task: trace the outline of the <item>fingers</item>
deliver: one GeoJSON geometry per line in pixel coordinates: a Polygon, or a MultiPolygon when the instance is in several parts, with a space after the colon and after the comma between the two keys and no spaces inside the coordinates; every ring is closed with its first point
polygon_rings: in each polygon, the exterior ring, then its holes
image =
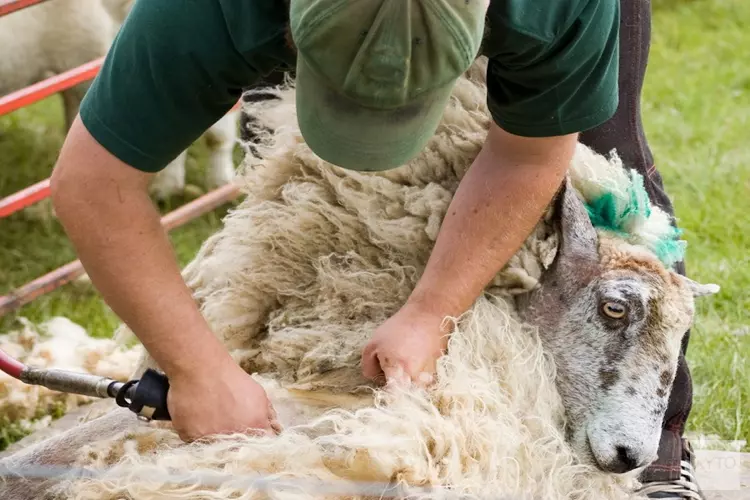
{"type": "Polygon", "coordinates": [[[276,435],[280,434],[282,432],[283,428],[279,420],[278,419],[278,415],[273,405],[269,400],[268,404],[269,418],[269,423],[271,431],[276,435]]]}
{"type": "Polygon", "coordinates": [[[392,360],[388,359],[387,361],[381,364],[386,380],[386,384],[389,386],[407,387],[413,385],[425,389],[431,385],[434,381],[434,374],[430,367],[426,367],[414,368],[419,364],[416,362],[410,362],[404,359],[392,360]]]}
{"type": "Polygon", "coordinates": [[[362,365],[362,372],[365,377],[381,385],[406,387],[412,384],[422,388],[427,388],[435,382],[436,360],[429,356],[418,355],[414,356],[406,356],[390,353],[385,353],[379,349],[377,343],[371,342],[364,348],[361,361],[362,365]]]}
{"type": "Polygon", "coordinates": [[[412,381],[410,374],[405,368],[403,362],[398,361],[394,361],[386,357],[381,364],[382,369],[386,380],[386,385],[393,386],[406,387],[410,385],[412,381]]]}
{"type": "Polygon", "coordinates": [[[420,371],[408,370],[403,367],[403,365],[394,365],[392,368],[385,369],[385,376],[387,381],[387,385],[391,386],[406,387],[413,385],[420,388],[425,389],[434,383],[435,378],[433,374],[427,371],[420,371]]]}
{"type": "Polygon", "coordinates": [[[277,435],[281,433],[283,429],[282,425],[276,420],[271,420],[270,423],[271,429],[273,433],[273,435],[277,435]]]}
{"type": "Polygon", "coordinates": [[[396,358],[384,355],[378,355],[375,350],[368,350],[366,347],[362,359],[362,370],[365,377],[379,384],[392,386],[397,385],[402,387],[406,387],[412,383],[419,387],[426,388],[435,382],[434,363],[428,365],[417,368],[413,368],[419,363],[400,358],[396,358]]]}
{"type": "Polygon", "coordinates": [[[414,379],[415,384],[422,388],[426,388],[433,384],[435,380],[434,374],[428,372],[422,371],[417,377],[415,381],[414,379]]]}
{"type": "Polygon", "coordinates": [[[411,381],[409,374],[404,368],[402,362],[394,360],[386,356],[379,356],[374,352],[363,357],[362,366],[363,364],[363,375],[369,379],[380,385],[391,385],[396,384],[404,386],[408,385],[411,381]]]}
{"type": "Polygon", "coordinates": [[[428,362],[424,365],[423,365],[416,378],[415,383],[422,388],[426,388],[432,385],[436,382],[437,358],[430,358],[428,362]]]}
{"type": "Polygon", "coordinates": [[[364,377],[377,383],[385,383],[385,375],[381,367],[381,363],[377,357],[376,351],[368,345],[363,351],[362,358],[362,372],[364,377]]]}

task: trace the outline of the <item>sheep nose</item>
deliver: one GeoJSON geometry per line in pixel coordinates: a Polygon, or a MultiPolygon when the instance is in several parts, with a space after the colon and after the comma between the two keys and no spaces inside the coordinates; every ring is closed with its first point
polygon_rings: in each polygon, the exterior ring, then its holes
{"type": "Polygon", "coordinates": [[[616,450],[617,456],[608,463],[605,468],[609,472],[620,474],[631,471],[645,464],[645,460],[640,459],[639,454],[632,448],[625,446],[616,446],[616,450]]]}
{"type": "Polygon", "coordinates": [[[634,469],[638,467],[638,462],[631,448],[620,446],[616,447],[617,453],[617,461],[625,467],[625,471],[629,471],[634,469]]]}

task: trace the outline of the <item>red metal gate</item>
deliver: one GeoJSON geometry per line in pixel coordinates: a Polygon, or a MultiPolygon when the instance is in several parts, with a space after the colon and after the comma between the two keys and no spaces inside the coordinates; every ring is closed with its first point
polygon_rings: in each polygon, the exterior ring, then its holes
{"type": "MultiPolygon", "coordinates": [[[[61,91],[94,78],[99,70],[104,58],[100,58],[0,98],[0,116],[36,102],[61,91]]],[[[84,271],[80,261],[75,260],[16,289],[7,295],[0,297],[0,316],[18,308],[44,294],[48,293],[82,275],[84,271]]],[[[229,184],[208,193],[163,216],[161,221],[166,230],[174,229],[219,206],[235,198],[240,194],[237,185],[229,184]]],[[[50,196],[50,182],[48,178],[6,197],[0,199],[0,220],[50,196]]],[[[47,0],[0,0],[0,17],[40,3],[47,0]]]]}

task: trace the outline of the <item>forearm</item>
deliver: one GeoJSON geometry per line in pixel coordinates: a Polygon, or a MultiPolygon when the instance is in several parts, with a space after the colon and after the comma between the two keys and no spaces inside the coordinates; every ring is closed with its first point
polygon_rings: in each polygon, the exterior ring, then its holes
{"type": "Polygon", "coordinates": [[[408,301],[440,315],[457,316],[466,311],[489,283],[520,247],[540,218],[562,182],[575,146],[575,137],[543,139],[553,143],[530,154],[523,151],[525,143],[533,148],[534,139],[509,138],[507,134],[496,128],[490,130],[487,142],[460,184],[450,205],[424,273],[408,301]]]}
{"type": "Polygon", "coordinates": [[[132,183],[75,174],[76,166],[71,164],[64,147],[59,166],[54,172],[52,182],[55,210],[92,281],[113,311],[130,327],[159,365],[170,377],[194,370],[199,363],[207,364],[228,361],[230,357],[208,327],[183,280],[169,241],[159,219],[159,215],[147,194],[147,182],[132,183]]]}

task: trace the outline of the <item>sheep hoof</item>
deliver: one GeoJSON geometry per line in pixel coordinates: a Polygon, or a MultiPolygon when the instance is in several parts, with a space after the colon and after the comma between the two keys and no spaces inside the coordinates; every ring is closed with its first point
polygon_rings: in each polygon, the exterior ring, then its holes
{"type": "Polygon", "coordinates": [[[92,285],[91,279],[87,273],[85,273],[80,276],[74,279],[73,283],[78,286],[87,287],[92,285]]]}

